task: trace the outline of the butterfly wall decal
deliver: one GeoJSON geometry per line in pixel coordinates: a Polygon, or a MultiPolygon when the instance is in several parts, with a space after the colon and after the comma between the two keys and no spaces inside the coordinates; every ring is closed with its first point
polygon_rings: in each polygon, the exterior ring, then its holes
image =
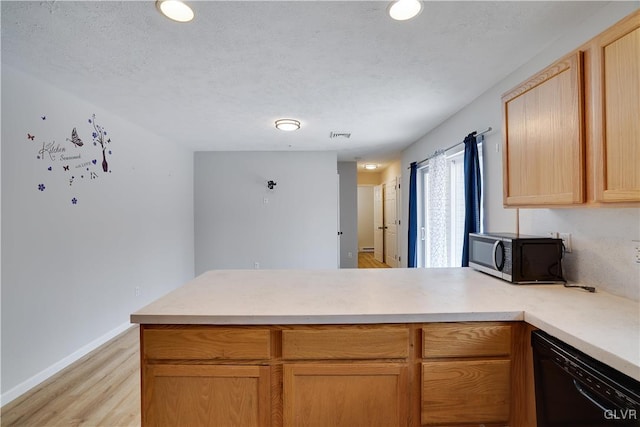
{"type": "Polygon", "coordinates": [[[33,140],[34,140],[35,136],[28,133],[27,136],[28,139],[33,140]]]}
{"type": "Polygon", "coordinates": [[[70,142],[71,142],[78,147],[84,146],[82,141],[78,136],[76,129],[77,128],[73,128],[71,135],[71,139],[67,138],[66,140],[70,142]]]}
{"type": "Polygon", "coordinates": [[[46,120],[46,116],[41,116],[42,121],[43,120],[46,120]]]}
{"type": "Polygon", "coordinates": [[[66,171],[69,171],[69,167],[70,166],[66,165],[64,167],[63,165],[63,169],[66,171]]]}

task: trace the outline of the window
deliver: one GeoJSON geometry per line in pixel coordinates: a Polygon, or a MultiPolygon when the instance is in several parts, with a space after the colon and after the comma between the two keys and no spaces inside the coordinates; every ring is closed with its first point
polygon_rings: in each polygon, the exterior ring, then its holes
{"type": "MultiPolygon", "coordinates": [[[[464,146],[460,145],[438,158],[434,157],[423,167],[418,170],[418,267],[457,267],[461,265],[462,258],[465,212],[464,177],[464,146]]],[[[482,182],[483,176],[482,142],[478,142],[478,149],[482,182]]],[[[483,223],[483,203],[481,199],[481,228],[483,223]]]]}

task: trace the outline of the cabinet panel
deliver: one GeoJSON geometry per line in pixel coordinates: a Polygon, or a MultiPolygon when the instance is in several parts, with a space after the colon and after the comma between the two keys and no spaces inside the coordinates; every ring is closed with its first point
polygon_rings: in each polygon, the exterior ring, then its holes
{"type": "Polygon", "coordinates": [[[266,359],[270,358],[270,333],[268,329],[255,329],[212,327],[199,327],[154,328],[144,328],[142,333],[143,345],[143,355],[145,359],[165,359],[198,360],[227,359],[233,360],[266,359]]]}
{"type": "Polygon", "coordinates": [[[268,426],[270,422],[269,368],[254,366],[172,365],[148,365],[145,370],[143,389],[144,403],[142,414],[142,425],[146,427],[190,426],[259,427],[268,426]]]}
{"type": "Polygon", "coordinates": [[[602,114],[601,120],[594,120],[597,146],[597,200],[605,202],[640,202],[640,135],[640,11],[632,15],[596,38],[593,51],[594,106],[595,114],[602,114]]]}
{"type": "Polygon", "coordinates": [[[426,362],[422,363],[422,389],[421,420],[423,424],[436,425],[463,423],[508,423],[510,414],[510,380],[511,362],[507,360],[483,360],[479,361],[448,361],[426,362]]]}
{"type": "Polygon", "coordinates": [[[408,422],[408,401],[407,365],[389,363],[335,364],[309,363],[311,364],[284,364],[284,426],[315,426],[350,427],[354,426],[381,427],[406,426],[408,422]]]}
{"type": "Polygon", "coordinates": [[[283,359],[291,360],[310,359],[365,359],[388,358],[408,358],[409,338],[409,329],[405,327],[344,327],[342,328],[327,328],[305,329],[284,330],[282,334],[282,347],[283,359]]]}
{"type": "Polygon", "coordinates": [[[472,357],[495,356],[509,356],[511,349],[511,325],[486,325],[453,323],[451,324],[431,324],[423,326],[423,358],[450,357],[472,357]]]}
{"type": "Polygon", "coordinates": [[[503,132],[504,204],[510,206],[549,204],[574,204],[584,202],[584,139],[582,54],[578,52],[557,62],[503,96],[504,121],[503,132]]]}

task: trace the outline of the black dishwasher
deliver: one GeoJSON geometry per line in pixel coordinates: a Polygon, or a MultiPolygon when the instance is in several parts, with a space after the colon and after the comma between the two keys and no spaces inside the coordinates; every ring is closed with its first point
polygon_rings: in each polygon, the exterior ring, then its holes
{"type": "Polygon", "coordinates": [[[583,427],[640,426],[640,382],[592,358],[563,342],[541,331],[533,331],[531,336],[533,349],[537,427],[583,427]]]}

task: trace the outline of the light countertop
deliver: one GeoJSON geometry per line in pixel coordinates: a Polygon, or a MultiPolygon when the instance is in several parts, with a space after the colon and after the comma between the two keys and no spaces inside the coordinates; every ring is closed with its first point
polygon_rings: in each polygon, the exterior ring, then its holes
{"type": "Polygon", "coordinates": [[[131,315],[131,322],[142,324],[192,324],[237,325],[406,323],[469,321],[526,321],[635,379],[640,381],[640,306],[638,302],[602,292],[591,293],[558,285],[513,285],[468,268],[416,269],[399,269],[286,270],[218,270],[205,273],[131,315]]]}

